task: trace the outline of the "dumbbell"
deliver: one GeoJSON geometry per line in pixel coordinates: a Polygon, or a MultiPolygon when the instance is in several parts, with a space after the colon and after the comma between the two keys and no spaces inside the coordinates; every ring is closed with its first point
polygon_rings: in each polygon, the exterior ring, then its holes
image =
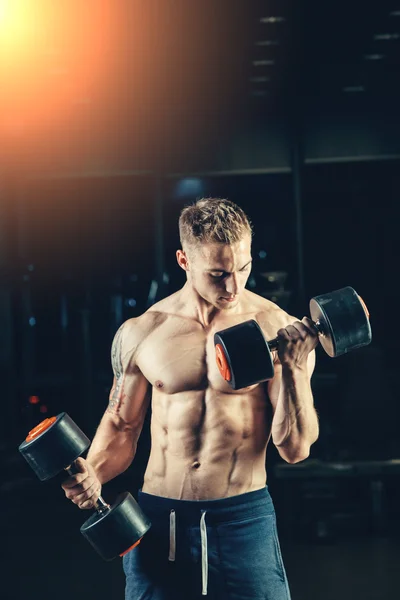
{"type": "MultiPolygon", "coordinates": [[[[272,351],[277,349],[279,344],[279,337],[267,342],[257,322],[252,319],[218,332],[214,336],[214,341],[217,365],[222,376],[234,390],[240,389],[272,379],[274,375],[274,369],[272,351]]],[[[337,357],[348,352],[369,344],[372,339],[368,310],[363,300],[352,287],[346,287],[332,292],[314,297],[310,301],[310,312],[314,327],[318,333],[320,344],[330,357],[337,357]]]]}
{"type": "MultiPolygon", "coordinates": [[[[80,455],[88,449],[91,443],[89,439],[66,413],[62,412],[57,416],[46,419],[30,431],[26,439],[19,447],[20,452],[41,481],[48,480],[64,470],[73,476],[77,471],[73,463],[80,455]]],[[[95,506],[95,512],[83,524],[80,529],[81,533],[100,555],[103,559],[108,561],[118,556],[123,556],[139,544],[142,538],[151,526],[151,522],[144,514],[134,498],[129,492],[124,492],[118,496],[115,503],[111,506],[100,496],[95,506]]]]}

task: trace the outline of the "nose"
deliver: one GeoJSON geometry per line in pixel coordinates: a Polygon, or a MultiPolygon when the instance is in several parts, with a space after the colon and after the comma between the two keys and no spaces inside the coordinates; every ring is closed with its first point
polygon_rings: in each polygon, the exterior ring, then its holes
{"type": "Polygon", "coordinates": [[[226,283],[226,290],[230,295],[235,296],[237,295],[239,288],[237,276],[237,274],[233,273],[227,278],[226,283]]]}

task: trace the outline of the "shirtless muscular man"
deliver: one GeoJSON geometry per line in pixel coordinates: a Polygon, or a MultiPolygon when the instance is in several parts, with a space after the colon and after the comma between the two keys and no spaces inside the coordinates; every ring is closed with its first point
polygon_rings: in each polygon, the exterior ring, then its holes
{"type": "Polygon", "coordinates": [[[113,382],[109,404],[101,420],[86,460],[78,458],[79,472],[63,484],[66,496],[83,509],[92,508],[101,492],[102,485],[127,469],[133,461],[146,412],[151,401],[151,450],[138,501],[153,525],[140,544],[122,559],[126,579],[126,600],[194,600],[206,596],[213,600],[289,600],[290,594],[277,534],[274,508],[266,483],[266,449],[270,438],[284,461],[295,463],[308,457],[311,445],[318,439],[318,418],[314,407],[310,381],[315,365],[315,348],[319,339],[310,319],[297,320],[268,300],[245,289],[251,269],[251,224],[242,209],[230,201],[208,198],[182,209],[179,221],[181,248],[176,253],[178,265],[186,272],[187,281],[180,290],[157,303],[139,317],[127,320],[116,333],[112,347],[113,382]],[[233,391],[220,375],[215,358],[214,333],[249,319],[257,320],[267,340],[279,336],[279,348],[274,354],[275,373],[272,381],[233,391]]]}

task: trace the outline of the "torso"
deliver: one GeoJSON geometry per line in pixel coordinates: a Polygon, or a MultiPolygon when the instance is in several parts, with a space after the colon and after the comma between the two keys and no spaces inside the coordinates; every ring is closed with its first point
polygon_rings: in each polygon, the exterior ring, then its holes
{"type": "Polygon", "coordinates": [[[278,329],[288,322],[288,316],[275,305],[247,291],[246,311],[238,314],[218,316],[207,329],[197,321],[179,314],[179,308],[173,296],[160,303],[147,313],[146,318],[152,320],[151,331],[140,344],[136,354],[136,364],[152,386],[151,451],[144,479],[143,492],[174,498],[196,500],[222,498],[260,489],[266,484],[265,454],[271,431],[271,408],[265,383],[235,391],[224,381],[216,365],[213,336],[215,332],[252,318],[258,321],[267,340],[274,338],[278,329]]]}

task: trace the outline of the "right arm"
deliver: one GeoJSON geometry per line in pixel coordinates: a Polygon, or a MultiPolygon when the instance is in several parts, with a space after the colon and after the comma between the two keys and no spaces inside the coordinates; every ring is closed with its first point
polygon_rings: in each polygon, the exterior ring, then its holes
{"type": "Polygon", "coordinates": [[[123,324],[116,333],[112,345],[111,356],[114,378],[107,408],[101,420],[88,453],[86,461],[81,458],[77,459],[76,464],[79,473],[68,478],[62,485],[67,497],[81,508],[92,508],[101,493],[101,486],[126,470],[133,460],[136,453],[137,445],[151,397],[150,385],[136,364],[136,352],[143,333],[137,325],[137,319],[130,319],[123,324]]]}
{"type": "Polygon", "coordinates": [[[114,378],[113,384],[110,394],[108,406],[102,418],[92,442],[88,455],[87,460],[93,467],[99,480],[102,484],[107,482],[126,470],[130,465],[136,453],[137,445],[149,404],[151,395],[150,386],[136,364],[136,351],[138,343],[135,320],[131,319],[123,324],[117,332],[113,341],[111,355],[114,378]]]}

